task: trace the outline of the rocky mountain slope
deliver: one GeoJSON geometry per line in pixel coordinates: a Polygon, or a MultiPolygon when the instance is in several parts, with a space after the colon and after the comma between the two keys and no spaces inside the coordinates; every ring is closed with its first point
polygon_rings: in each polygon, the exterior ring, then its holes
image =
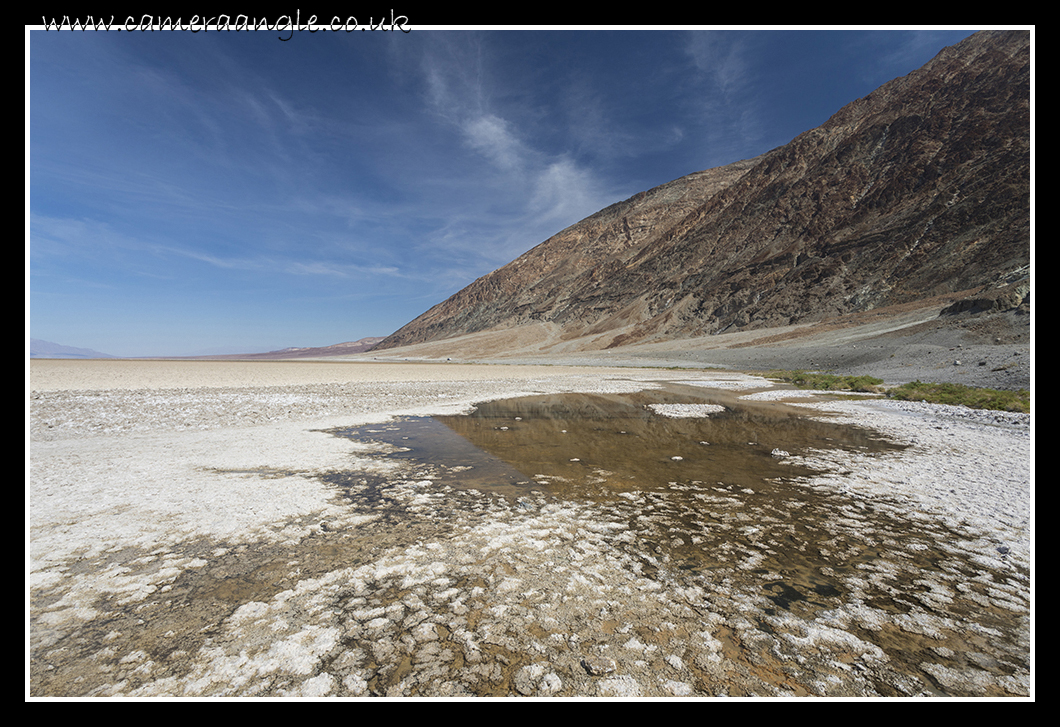
{"type": "Polygon", "coordinates": [[[822,320],[835,316],[966,290],[976,301],[992,295],[984,292],[1011,283],[1007,293],[991,299],[1029,306],[1030,220],[1030,152],[1029,33],[986,31],[942,51],[924,67],[845,106],[822,125],[757,158],[693,174],[615,204],[553,236],[513,262],[481,278],[394,333],[375,348],[380,349],[538,323],[560,328],[564,340],[586,338],[599,348],[822,320]]]}

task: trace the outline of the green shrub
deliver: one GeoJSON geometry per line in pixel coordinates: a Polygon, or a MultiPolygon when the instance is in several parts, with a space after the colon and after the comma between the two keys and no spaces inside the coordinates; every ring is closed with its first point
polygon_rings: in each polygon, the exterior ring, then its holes
{"type": "Polygon", "coordinates": [[[915,381],[887,390],[887,396],[894,399],[967,406],[971,408],[1030,413],[1030,392],[1025,389],[1011,391],[972,387],[960,384],[934,384],[915,381]]]}
{"type": "Polygon", "coordinates": [[[831,391],[847,391],[872,393],[881,391],[879,386],[883,383],[882,379],[869,376],[841,376],[829,374],[797,370],[795,371],[774,371],[764,374],[768,378],[775,379],[790,383],[798,388],[831,391]]]}

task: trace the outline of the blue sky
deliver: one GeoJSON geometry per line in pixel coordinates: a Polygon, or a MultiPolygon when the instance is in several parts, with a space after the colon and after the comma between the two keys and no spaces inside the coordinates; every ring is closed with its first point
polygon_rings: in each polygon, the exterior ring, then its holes
{"type": "Polygon", "coordinates": [[[296,33],[286,42],[273,32],[28,32],[27,241],[30,336],[121,356],[256,352],[292,346],[318,346],[391,333],[449,295],[590,214],[614,202],[692,172],[755,156],[785,143],[887,81],[910,72],[974,30],[583,31],[443,31],[413,28],[411,33],[296,33]]]}

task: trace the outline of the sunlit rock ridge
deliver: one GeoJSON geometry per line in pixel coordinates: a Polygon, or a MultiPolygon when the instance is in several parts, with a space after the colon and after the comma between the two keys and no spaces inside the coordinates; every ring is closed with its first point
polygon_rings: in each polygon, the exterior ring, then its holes
{"type": "Polygon", "coordinates": [[[825,123],[758,157],[690,175],[619,202],[556,234],[514,261],[476,281],[386,338],[376,349],[450,338],[469,333],[537,325],[558,331],[563,340],[584,339],[594,348],[804,322],[971,289],[974,293],[1015,281],[1029,297],[1030,223],[1030,39],[1027,31],[984,31],[942,51],[925,66],[843,107],[825,123]]]}

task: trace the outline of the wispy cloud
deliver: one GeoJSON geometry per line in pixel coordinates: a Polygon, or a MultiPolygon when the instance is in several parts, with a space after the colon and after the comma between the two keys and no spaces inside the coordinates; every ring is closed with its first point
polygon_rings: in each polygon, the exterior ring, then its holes
{"type": "Polygon", "coordinates": [[[330,261],[287,261],[284,265],[287,272],[298,275],[338,277],[348,279],[362,278],[368,276],[406,277],[404,273],[397,267],[393,266],[367,265],[360,265],[330,261]]]}
{"type": "Polygon", "coordinates": [[[748,150],[759,147],[764,125],[762,104],[757,93],[757,79],[753,66],[754,46],[745,33],[730,31],[691,31],[685,35],[685,52],[694,71],[687,80],[699,122],[695,135],[700,141],[704,158],[716,164],[728,163],[749,155],[748,150]]]}
{"type": "MultiPolygon", "coordinates": [[[[490,186],[489,197],[494,203],[506,198],[504,219],[466,219],[463,225],[451,218],[446,229],[433,238],[436,244],[462,246],[468,244],[468,236],[453,233],[455,228],[478,231],[471,236],[479,241],[483,231],[493,230],[490,258],[502,257],[504,263],[550,235],[617,199],[615,191],[595,172],[572,156],[580,141],[569,130],[577,126],[585,134],[592,134],[593,119],[579,115],[575,109],[564,109],[552,119],[547,136],[561,140],[559,146],[533,141],[543,109],[527,109],[523,102],[512,100],[512,84],[519,83],[511,68],[503,67],[494,43],[503,42],[503,36],[456,34],[441,34],[425,46],[423,64],[425,99],[434,116],[456,132],[461,144],[485,164],[493,176],[482,182],[490,186]],[[570,123],[578,115],[577,124],[570,123]]],[[[599,113],[595,119],[603,126],[599,113]]],[[[482,250],[481,241],[474,245],[482,250]]]]}
{"type": "Polygon", "coordinates": [[[513,134],[508,122],[492,114],[486,114],[469,118],[461,124],[469,146],[489,160],[503,171],[520,170],[529,154],[522,144],[513,134]]]}
{"type": "Polygon", "coordinates": [[[740,93],[748,82],[749,72],[746,57],[746,45],[739,35],[732,32],[720,31],[693,31],[687,35],[686,51],[698,71],[704,78],[709,79],[709,84],[726,98],[730,98],[740,93]]]}
{"type": "Polygon", "coordinates": [[[532,215],[544,218],[548,222],[560,223],[582,213],[587,209],[597,210],[601,207],[600,200],[605,194],[600,183],[589,170],[579,167],[569,159],[559,158],[549,164],[537,174],[533,184],[533,193],[528,202],[528,212],[532,215]]]}

